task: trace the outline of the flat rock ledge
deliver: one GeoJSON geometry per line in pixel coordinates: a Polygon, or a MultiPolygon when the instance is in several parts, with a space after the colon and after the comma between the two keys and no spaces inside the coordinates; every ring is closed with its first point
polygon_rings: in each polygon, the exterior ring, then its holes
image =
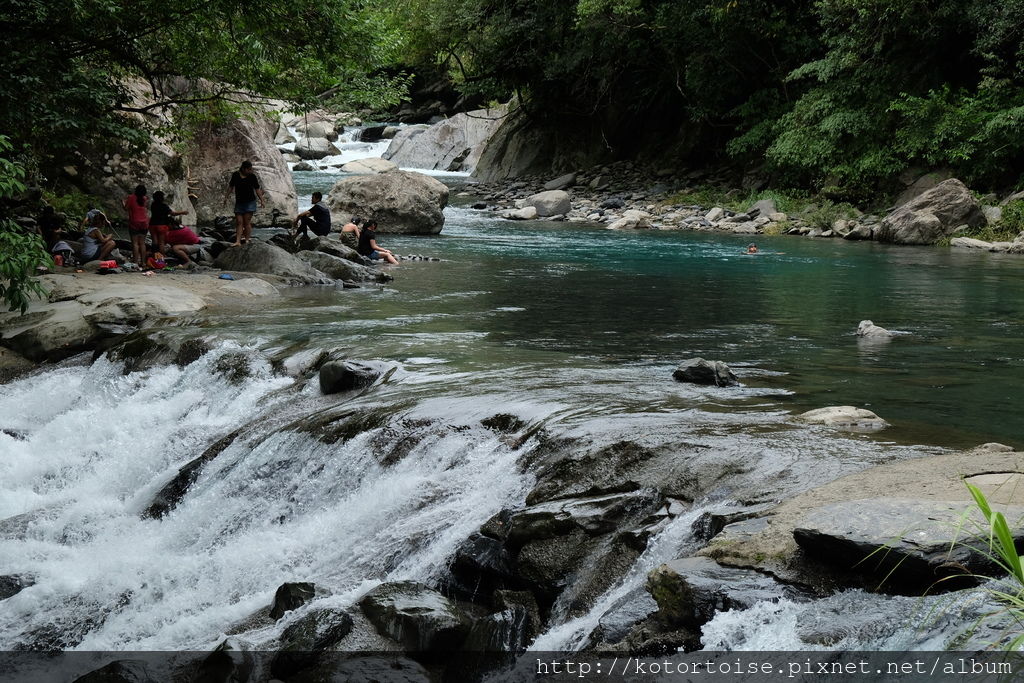
{"type": "MultiPolygon", "coordinates": [[[[905,555],[913,550],[924,562],[916,567],[927,574],[915,573],[916,588],[922,593],[934,584],[938,556],[930,557],[927,550],[945,536],[947,543],[956,526],[962,526],[961,538],[969,539],[976,518],[967,516],[973,505],[965,481],[979,487],[997,510],[1005,511],[1012,527],[1024,513],[1024,483],[1024,453],[1004,450],[1000,444],[987,444],[969,451],[913,459],[882,465],[853,473],[799,495],[757,517],[727,525],[698,555],[709,557],[722,564],[765,571],[786,582],[835,588],[832,571],[839,571],[835,561],[829,563],[832,568],[822,574],[819,558],[834,551],[821,546],[806,553],[812,537],[826,533],[844,548],[858,547],[857,553],[870,546],[879,558],[888,548],[903,549],[905,555]]],[[[872,566],[855,561],[852,550],[843,557],[832,556],[850,574],[869,574],[878,579],[872,566]]],[[[942,561],[963,562],[964,556],[942,557],[942,561]]]]}

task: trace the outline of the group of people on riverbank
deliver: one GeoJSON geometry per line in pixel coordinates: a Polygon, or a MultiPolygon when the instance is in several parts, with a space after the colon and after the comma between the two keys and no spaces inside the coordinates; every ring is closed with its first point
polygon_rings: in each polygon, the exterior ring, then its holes
{"type": "MultiPolygon", "coordinates": [[[[193,230],[180,224],[178,217],[189,214],[188,210],[176,210],[171,207],[164,192],[156,191],[150,196],[145,185],[140,184],[121,201],[127,218],[133,263],[124,264],[128,270],[160,267],[165,255],[173,255],[184,267],[191,267],[193,257],[199,249],[200,238],[193,230]]],[[[65,234],[63,222],[51,206],[46,206],[38,222],[39,231],[58,265],[70,265],[76,262],[105,261],[116,248],[115,238],[120,237],[109,218],[100,209],[90,208],[80,224],[80,244],[76,249],[69,243],[71,238],[65,234]]],[[[245,160],[229,178],[223,201],[223,206],[234,195],[234,216],[235,238],[232,247],[242,246],[251,239],[253,216],[257,209],[266,206],[264,191],[250,161],[245,160]]],[[[341,239],[365,258],[397,264],[398,260],[392,252],[377,243],[375,221],[354,216],[341,230],[341,239]]],[[[321,192],[314,192],[312,206],[293,220],[294,236],[313,234],[323,236],[331,233],[331,215],[321,192]]]]}
{"type": "MultiPolygon", "coordinates": [[[[359,216],[354,216],[341,228],[340,237],[343,243],[356,251],[361,255],[372,260],[381,260],[391,264],[398,264],[397,257],[389,250],[378,244],[376,234],[377,222],[371,219],[365,221],[359,216]]],[[[309,231],[318,236],[325,236],[330,233],[332,224],[330,210],[323,201],[323,194],[318,191],[312,194],[312,204],[310,208],[296,216],[293,222],[293,235],[308,236],[309,231]]]]}

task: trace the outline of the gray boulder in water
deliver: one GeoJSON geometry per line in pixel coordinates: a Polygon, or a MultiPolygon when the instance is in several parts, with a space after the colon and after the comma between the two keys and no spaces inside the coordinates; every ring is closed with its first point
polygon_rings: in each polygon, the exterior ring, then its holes
{"type": "Polygon", "coordinates": [[[952,234],[962,225],[977,227],[986,226],[987,220],[980,205],[971,192],[962,182],[956,179],[949,179],[896,209],[884,218],[875,235],[876,240],[900,244],[932,244],[952,234]]]}
{"type": "Polygon", "coordinates": [[[319,251],[310,251],[306,250],[297,252],[295,256],[315,269],[323,272],[334,279],[359,282],[389,282],[393,277],[374,268],[361,265],[350,260],[319,251]]]}
{"type": "Polygon", "coordinates": [[[470,631],[470,619],[450,600],[440,593],[420,583],[409,581],[382,584],[365,595],[359,602],[360,608],[379,633],[402,643],[411,651],[443,652],[458,649],[470,631]]]}
{"type": "Polygon", "coordinates": [[[442,182],[423,174],[396,170],[389,172],[345,178],[336,183],[329,194],[329,207],[333,215],[339,219],[354,215],[372,217],[379,222],[378,233],[419,234],[437,234],[441,232],[445,220],[443,210],[448,202],[449,190],[442,182]]]}
{"type": "Polygon", "coordinates": [[[683,361],[673,373],[673,377],[676,381],[704,385],[713,385],[722,387],[739,385],[737,378],[728,365],[721,361],[709,361],[699,357],[683,361]]]}
{"type": "Polygon", "coordinates": [[[324,274],[279,247],[256,240],[252,240],[243,246],[226,249],[218,256],[214,263],[216,267],[226,270],[268,274],[280,276],[292,281],[307,284],[325,284],[329,283],[324,274]]]}

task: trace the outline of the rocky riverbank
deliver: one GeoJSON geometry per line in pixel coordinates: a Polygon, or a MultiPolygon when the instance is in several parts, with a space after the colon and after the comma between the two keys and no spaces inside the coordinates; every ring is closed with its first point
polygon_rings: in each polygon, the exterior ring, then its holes
{"type": "MultiPolygon", "coordinates": [[[[1002,227],[1002,209],[994,203],[982,204],[960,180],[950,179],[935,183],[915,182],[897,199],[900,203],[885,213],[864,213],[850,206],[825,209],[807,200],[800,211],[781,212],[775,199],[767,197],[735,209],[712,202],[695,203],[686,199],[706,194],[704,183],[720,180],[706,171],[695,171],[681,176],[669,168],[649,174],[630,162],[619,162],[596,168],[567,174],[554,178],[532,177],[478,184],[470,195],[482,197],[472,208],[492,211],[512,220],[542,220],[599,223],[611,229],[645,229],[710,231],[753,236],[762,234],[877,241],[898,244],[932,244],[949,242],[951,246],[1024,255],[1024,230],[1011,240],[992,242],[957,235],[986,227],[1002,227]]],[[[733,205],[751,191],[716,192],[720,195],[733,194],[733,205]]],[[[1005,205],[1021,198],[1013,194],[1000,202],[1005,205]]]]}

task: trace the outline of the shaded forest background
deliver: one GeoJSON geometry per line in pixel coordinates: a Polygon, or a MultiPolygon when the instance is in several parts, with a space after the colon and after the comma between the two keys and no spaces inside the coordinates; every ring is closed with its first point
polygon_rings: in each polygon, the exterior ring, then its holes
{"type": "Polygon", "coordinates": [[[512,97],[531,127],[543,131],[579,164],[626,158],[680,166],[730,164],[762,174],[777,186],[823,191],[853,200],[889,190],[907,169],[947,168],[979,190],[1015,187],[1024,171],[1024,81],[1021,77],[1024,0],[833,0],[780,2],[664,0],[244,0],[3,0],[0,22],[10,45],[0,56],[0,130],[13,144],[12,156],[38,180],[80,150],[140,145],[166,122],[156,115],[162,103],[176,102],[178,126],[218,116],[253,92],[291,102],[299,110],[327,107],[385,115],[426,82],[447,78],[467,103],[505,102],[512,97]],[[132,78],[147,82],[147,105],[125,85],[132,78]]]}

